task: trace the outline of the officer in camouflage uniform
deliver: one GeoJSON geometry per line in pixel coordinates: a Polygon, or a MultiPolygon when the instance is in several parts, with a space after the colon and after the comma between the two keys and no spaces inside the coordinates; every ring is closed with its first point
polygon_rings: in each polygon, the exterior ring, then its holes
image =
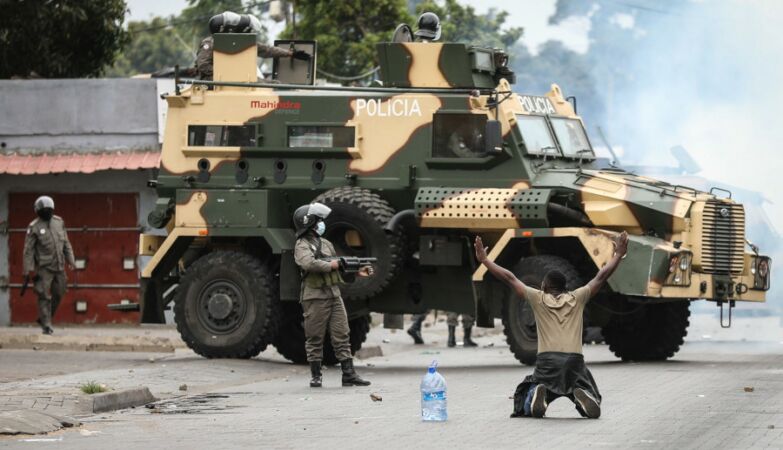
{"type": "Polygon", "coordinates": [[[59,216],[53,215],[54,207],[53,198],[46,196],[41,196],[34,202],[34,209],[38,217],[30,223],[26,235],[24,249],[24,271],[35,283],[34,287],[38,297],[38,321],[42,328],[44,334],[52,334],[51,320],[58,307],[61,300],[66,291],[67,281],[65,270],[66,262],[72,269],[75,264],[74,253],[66,233],[64,221],[59,216]]]}
{"type": "MultiPolygon", "coordinates": [[[[252,15],[240,15],[228,11],[212,17],[209,22],[210,33],[258,33],[261,29],[260,21],[252,15]]],[[[211,35],[202,40],[198,50],[195,65],[195,69],[200,79],[205,80],[213,80],[213,54],[214,40],[211,35]]],[[[292,51],[268,45],[257,43],[258,55],[263,58],[292,57],[303,60],[309,60],[310,55],[302,50],[292,51]]]]}
{"type": "MultiPolygon", "coordinates": [[[[322,387],[321,369],[323,354],[324,337],[328,327],[335,354],[342,367],[342,386],[368,386],[371,382],[361,379],[354,369],[349,338],[350,332],[347,315],[339,289],[339,284],[344,282],[350,275],[340,273],[338,260],[329,258],[337,255],[333,246],[329,241],[320,237],[325,230],[324,220],[332,210],[319,202],[297,208],[294,214],[294,220],[297,238],[294,255],[296,264],[300,267],[303,276],[300,297],[303,310],[307,358],[311,368],[310,387],[322,387]]],[[[358,272],[358,276],[369,276],[374,272],[368,265],[358,272]]]]}
{"type": "MultiPolygon", "coordinates": [[[[466,314],[462,314],[462,321],[464,334],[463,341],[463,347],[475,347],[478,345],[471,338],[472,328],[475,322],[474,318],[470,315],[466,314]]],[[[447,343],[448,347],[456,347],[456,338],[455,333],[458,322],[459,313],[448,312],[447,317],[448,332],[449,332],[447,343]]]]}

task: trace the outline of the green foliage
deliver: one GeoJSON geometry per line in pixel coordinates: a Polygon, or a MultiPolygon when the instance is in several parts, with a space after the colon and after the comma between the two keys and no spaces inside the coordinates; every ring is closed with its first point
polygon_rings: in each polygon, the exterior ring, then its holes
{"type": "Polygon", "coordinates": [[[378,65],[376,47],[377,43],[390,40],[392,32],[401,23],[412,23],[405,0],[348,0],[336,2],[325,2],[317,0],[304,0],[296,2],[296,34],[290,24],[281,35],[285,38],[309,39],[318,41],[318,66],[325,71],[341,76],[353,76],[367,71],[378,65]]]}
{"type": "Polygon", "coordinates": [[[81,391],[86,394],[92,394],[105,392],[108,390],[106,386],[102,384],[100,384],[95,381],[90,381],[83,383],[80,387],[81,391]]]}
{"type": "Polygon", "coordinates": [[[431,0],[427,0],[415,6],[417,14],[430,11],[438,15],[441,21],[442,35],[440,41],[449,42],[461,42],[488,47],[504,49],[510,51],[512,46],[520,39],[523,33],[523,27],[513,27],[502,30],[508,17],[508,13],[491,8],[486,15],[477,15],[473,6],[463,6],[456,0],[447,0],[443,2],[431,0]]]}
{"type": "Polygon", "coordinates": [[[112,63],[129,38],[122,26],[127,7],[124,0],[94,0],[77,2],[65,0],[36,0],[12,1],[4,0],[0,4],[0,78],[39,76],[48,78],[101,76],[104,66],[112,63]]]}
{"type": "Polygon", "coordinates": [[[190,66],[195,58],[196,44],[187,42],[179,35],[177,30],[166,26],[172,20],[156,17],[149,21],[134,21],[128,23],[128,31],[131,37],[130,43],[117,59],[114,65],[106,70],[106,75],[110,77],[124,77],[142,73],[152,73],[167,67],[172,67],[178,64],[183,67],[190,66]]]}
{"type": "MultiPolygon", "coordinates": [[[[244,7],[242,0],[188,0],[189,5],[179,15],[167,18],[155,17],[148,21],[136,21],[128,23],[129,44],[112,67],[107,70],[107,75],[121,77],[154,72],[179,65],[184,68],[193,65],[200,40],[209,35],[208,20],[214,15],[227,11],[231,11],[241,14],[253,14],[263,20],[258,6],[259,2],[250,2],[244,7]]],[[[260,40],[266,40],[266,30],[262,30],[260,40]]]]}

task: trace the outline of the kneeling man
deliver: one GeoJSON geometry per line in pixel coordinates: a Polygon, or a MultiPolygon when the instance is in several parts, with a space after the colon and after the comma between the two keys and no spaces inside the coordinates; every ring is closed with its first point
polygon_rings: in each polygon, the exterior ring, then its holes
{"type": "Polygon", "coordinates": [[[560,397],[565,396],[575,403],[577,411],[584,417],[599,418],[601,413],[600,406],[601,398],[594,379],[585,365],[582,353],[583,311],[588,300],[597,293],[618,266],[627,249],[628,237],[625,231],[616,238],[614,255],[589,283],[573,291],[566,291],[567,281],[563,273],[553,270],[546,274],[539,290],[524,284],[511,272],[488,260],[481,238],[477,236],[475,242],[475,251],[478,261],[484,264],[493,275],[511,288],[519,298],[529,302],[535,317],[538,334],[538,351],[534,373],[526,378],[516,389],[512,417],[528,416],[543,418],[549,403],[560,397]]]}

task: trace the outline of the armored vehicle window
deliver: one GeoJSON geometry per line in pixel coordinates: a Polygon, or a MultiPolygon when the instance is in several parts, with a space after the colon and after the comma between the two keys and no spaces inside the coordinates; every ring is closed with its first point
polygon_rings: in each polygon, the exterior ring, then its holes
{"type": "Polygon", "coordinates": [[[229,126],[217,125],[192,125],[188,127],[188,146],[225,146],[256,147],[256,127],[253,125],[229,126]]]}
{"type": "Polygon", "coordinates": [[[433,124],[433,137],[432,156],[436,158],[473,158],[485,156],[484,132],[487,116],[482,114],[464,114],[442,113],[434,115],[433,124]]]}
{"type": "Polygon", "coordinates": [[[339,126],[299,126],[288,126],[288,147],[293,148],[313,147],[342,148],[355,147],[355,131],[354,127],[339,126]]]}
{"type": "Polygon", "coordinates": [[[551,118],[552,125],[563,153],[566,156],[577,156],[592,157],[593,153],[590,145],[580,121],[576,119],[555,118],[551,118]]]}
{"type": "Polygon", "coordinates": [[[546,120],[543,116],[517,115],[517,124],[522,135],[523,140],[528,153],[546,153],[551,155],[555,155],[559,154],[546,120]]]}

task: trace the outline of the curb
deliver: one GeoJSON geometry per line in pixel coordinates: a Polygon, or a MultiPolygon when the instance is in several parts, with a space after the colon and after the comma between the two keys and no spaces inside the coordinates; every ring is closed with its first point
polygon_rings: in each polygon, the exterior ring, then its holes
{"type": "Polygon", "coordinates": [[[52,350],[57,351],[107,351],[130,352],[165,353],[174,353],[176,348],[185,348],[184,343],[175,343],[166,338],[148,339],[94,339],[84,338],[76,339],[66,336],[57,337],[49,336],[6,336],[0,335],[0,349],[52,350]]]}
{"type": "Polygon", "coordinates": [[[87,395],[82,398],[79,405],[80,414],[91,414],[111,411],[133,407],[142,406],[157,400],[151,393],[147,387],[140,387],[130,389],[87,395]]]}

